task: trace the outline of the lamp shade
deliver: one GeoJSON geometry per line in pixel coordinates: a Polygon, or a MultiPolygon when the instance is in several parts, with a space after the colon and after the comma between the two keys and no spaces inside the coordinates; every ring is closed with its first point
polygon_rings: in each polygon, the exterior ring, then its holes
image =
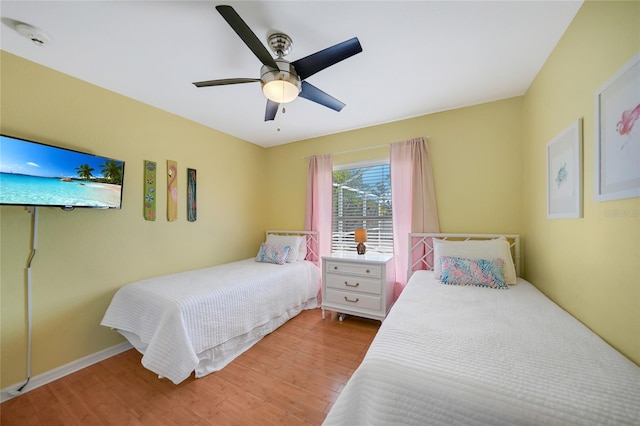
{"type": "Polygon", "coordinates": [[[355,241],[358,242],[366,242],[367,240],[367,233],[366,229],[356,229],[355,232],[355,241]]]}

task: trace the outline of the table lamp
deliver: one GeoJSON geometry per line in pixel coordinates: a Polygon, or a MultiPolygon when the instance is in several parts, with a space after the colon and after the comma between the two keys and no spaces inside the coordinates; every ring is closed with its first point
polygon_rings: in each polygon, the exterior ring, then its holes
{"type": "Polygon", "coordinates": [[[357,249],[357,253],[360,255],[364,255],[366,251],[366,247],[364,243],[365,242],[367,241],[367,233],[366,229],[356,229],[355,232],[355,241],[358,242],[357,249]]]}

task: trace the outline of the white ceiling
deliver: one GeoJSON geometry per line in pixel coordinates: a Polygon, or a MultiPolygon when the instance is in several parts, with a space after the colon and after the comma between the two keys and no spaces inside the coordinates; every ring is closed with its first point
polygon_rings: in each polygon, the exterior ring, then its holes
{"type": "Polygon", "coordinates": [[[224,3],[205,1],[2,1],[0,7],[2,18],[0,48],[8,52],[264,147],[271,146],[480,103],[523,95],[579,9],[583,1],[229,1],[224,3]],[[259,83],[197,88],[190,83],[197,81],[239,77],[258,78],[261,64],[214,8],[219,4],[230,4],[264,43],[271,32],[286,32],[293,40],[293,50],[285,59],[293,61],[357,35],[363,48],[363,52],[309,77],[309,82],[345,103],[346,107],[339,113],[300,97],[286,106],[286,114],[279,112],[274,122],[264,122],[265,100],[259,83]],[[28,23],[46,33],[52,42],[40,48],[7,25],[10,20],[28,23]]]}

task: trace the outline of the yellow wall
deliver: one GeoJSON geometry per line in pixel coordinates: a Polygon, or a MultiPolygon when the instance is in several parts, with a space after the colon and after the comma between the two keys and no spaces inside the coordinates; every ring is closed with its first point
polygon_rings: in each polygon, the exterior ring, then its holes
{"type": "Polygon", "coordinates": [[[640,364],[640,198],[602,202],[594,202],[595,184],[594,96],[596,90],[640,50],[640,2],[613,2],[587,1],[583,6],[526,94],[524,105],[524,175],[525,261],[527,278],[555,301],[633,361],[640,364]],[[583,118],[584,182],[584,218],[548,220],[546,214],[546,143],[579,118],[583,118]]]}
{"type": "MultiPolygon", "coordinates": [[[[122,338],[99,323],[116,289],[129,282],[149,276],[211,265],[253,256],[264,237],[265,215],[259,214],[266,202],[265,166],[266,150],[256,146],[62,74],[2,52],[1,107],[1,132],[119,159],[126,161],[123,210],[95,210],[79,209],[69,212],[54,208],[39,208],[37,253],[32,265],[33,291],[33,345],[32,372],[34,376],[122,342],[122,338]],[[166,174],[159,173],[158,219],[154,222],[145,221],[142,214],[143,164],[144,159],[156,161],[160,170],[165,170],[167,159],[176,160],[179,168],[179,216],[176,222],[166,221],[166,174]],[[186,220],[186,167],[198,169],[198,220],[192,223],[186,220]]],[[[25,271],[31,241],[31,215],[22,207],[2,206],[0,210],[1,232],[1,389],[21,382],[25,379],[26,356],[25,271]]]]}
{"type": "Polygon", "coordinates": [[[388,144],[420,136],[427,137],[434,176],[441,232],[497,232],[518,233],[523,231],[521,216],[522,194],[522,97],[509,99],[420,117],[298,142],[268,149],[268,170],[270,185],[268,222],[271,227],[294,228],[304,225],[308,157],[315,154],[336,153],[333,164],[347,164],[352,162],[388,158],[388,144]],[[362,149],[367,147],[379,147],[374,149],[362,149]]]}
{"type": "MultiPolygon", "coordinates": [[[[121,342],[121,338],[98,324],[115,290],[126,283],[144,277],[253,256],[266,228],[301,229],[304,223],[307,164],[306,156],[336,152],[335,165],[388,157],[387,144],[419,136],[428,136],[442,232],[517,232],[524,236],[525,277],[636,363],[640,362],[640,219],[640,198],[602,203],[593,202],[594,184],[593,98],[594,90],[640,49],[640,2],[586,2],[525,96],[263,149],[2,52],[1,132],[113,157],[127,161],[123,210],[111,211],[40,209],[38,252],[33,264],[34,300],[33,372],[34,376],[121,342]],[[579,117],[584,117],[584,219],[548,220],[546,216],[546,143],[579,117]],[[156,160],[161,167],[167,159],[177,160],[180,168],[180,206],[185,206],[185,167],[198,169],[198,222],[188,223],[182,207],[178,222],[168,223],[164,217],[166,198],[160,198],[158,222],[145,222],[142,217],[142,160],[156,160]]],[[[25,338],[24,275],[30,240],[30,215],[19,207],[1,207],[1,389],[24,380],[25,338]]]]}

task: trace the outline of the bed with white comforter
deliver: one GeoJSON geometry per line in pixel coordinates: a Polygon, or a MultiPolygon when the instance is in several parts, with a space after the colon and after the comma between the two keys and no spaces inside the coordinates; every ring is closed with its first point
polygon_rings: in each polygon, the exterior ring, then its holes
{"type": "Polygon", "coordinates": [[[257,262],[252,258],[217,266],[156,277],[126,285],[117,291],[101,323],[116,330],[126,337],[133,346],[143,354],[142,363],[147,369],[178,384],[194,373],[197,378],[219,370],[266,335],[305,309],[316,308],[320,277],[320,271],[317,265],[307,260],[297,261],[283,265],[257,262]]]}
{"type": "Polygon", "coordinates": [[[432,271],[415,271],[382,325],[363,361],[342,392],[325,421],[325,425],[378,425],[401,424],[430,425],[569,425],[640,424],[640,368],[618,352],[522,278],[506,290],[442,284],[432,271]]]}

